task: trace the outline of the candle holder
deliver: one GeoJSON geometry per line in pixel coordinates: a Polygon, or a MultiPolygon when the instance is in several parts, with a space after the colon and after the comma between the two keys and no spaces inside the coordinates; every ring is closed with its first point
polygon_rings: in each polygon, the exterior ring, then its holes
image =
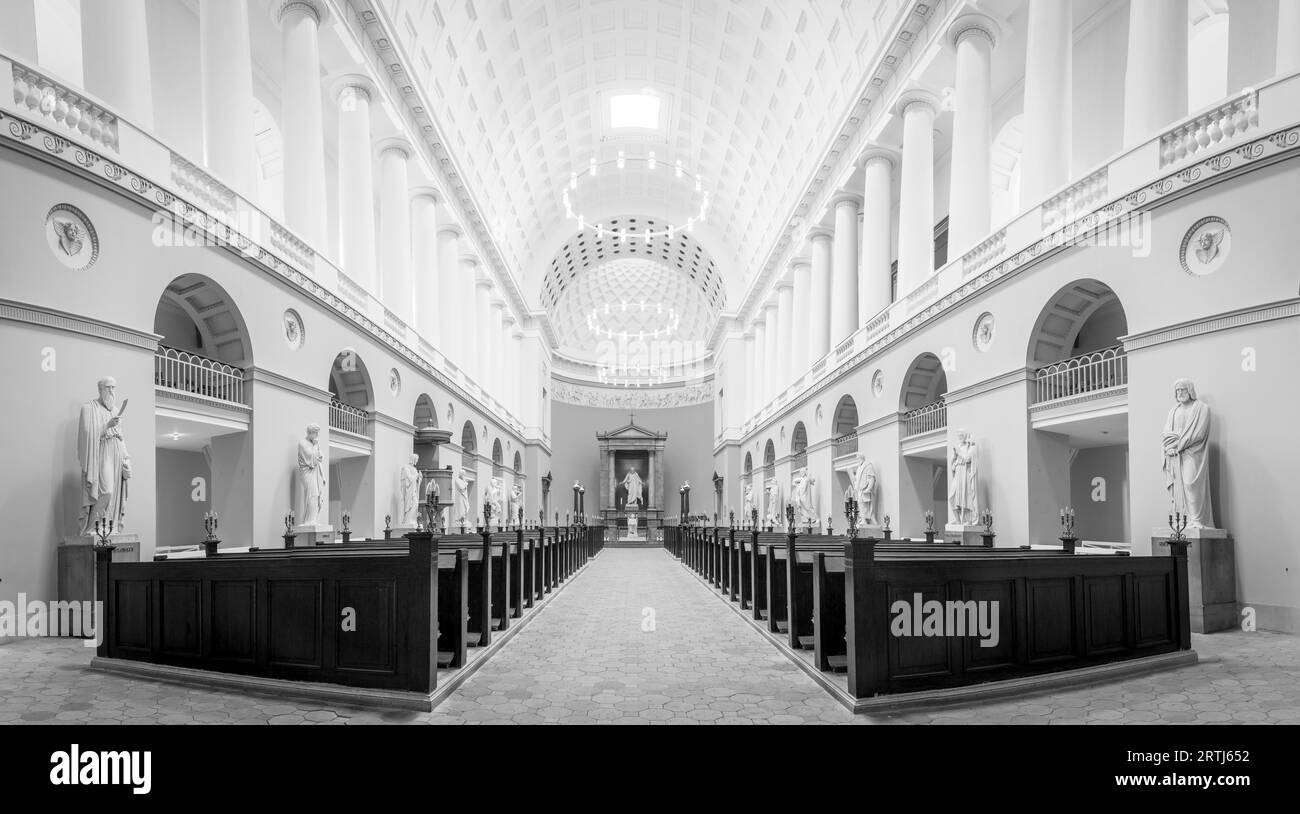
{"type": "Polygon", "coordinates": [[[284,548],[289,549],[294,548],[294,543],[296,535],[292,532],[296,522],[296,518],[292,510],[284,517],[285,528],[285,532],[283,536],[284,548]]]}
{"type": "Polygon", "coordinates": [[[492,505],[488,501],[483,504],[484,530],[490,533],[491,527],[492,505]]]}
{"type": "Polygon", "coordinates": [[[826,535],[833,535],[833,513],[832,515],[828,515],[825,530],[826,535]]]}
{"type": "Polygon", "coordinates": [[[111,542],[111,538],[114,528],[114,522],[111,518],[107,520],[96,520],[94,526],[94,532],[97,539],[94,547],[112,550],[116,548],[111,542]]]}
{"type": "Polygon", "coordinates": [[[793,534],[795,533],[795,510],[792,503],[787,503],[785,509],[785,514],[787,521],[788,529],[788,533],[793,534]]]}
{"type": "Polygon", "coordinates": [[[392,531],[391,526],[391,515],[385,515],[384,521],[385,521],[383,532],[385,540],[391,540],[391,535],[392,531]]]}
{"type": "Polygon", "coordinates": [[[1187,539],[1184,532],[1188,524],[1187,517],[1180,513],[1175,513],[1169,516],[1169,525],[1171,529],[1171,535],[1166,542],[1179,543],[1185,543],[1187,539]]]}
{"type": "Polygon", "coordinates": [[[981,521],[984,526],[984,531],[981,536],[985,547],[990,548],[994,547],[993,518],[991,511],[986,510],[981,513],[981,521]]]}
{"type": "Polygon", "coordinates": [[[858,501],[850,494],[845,501],[845,512],[848,529],[848,533],[851,538],[856,538],[857,534],[859,517],[859,508],[858,501]]]}
{"type": "Polygon", "coordinates": [[[935,539],[935,517],[933,511],[927,510],[924,515],[926,527],[925,532],[927,543],[934,543],[935,539]]]}
{"type": "Polygon", "coordinates": [[[218,515],[214,512],[210,511],[205,513],[204,518],[204,525],[206,536],[203,542],[206,556],[214,556],[217,552],[220,541],[216,536],[216,532],[218,528],[218,515]]]}
{"type": "Polygon", "coordinates": [[[886,515],[883,517],[882,530],[883,536],[885,541],[889,541],[892,539],[891,520],[890,515],[886,515]]]}
{"type": "Polygon", "coordinates": [[[751,508],[751,530],[758,530],[758,510],[755,508],[751,508]]]}
{"type": "Polygon", "coordinates": [[[1067,553],[1074,554],[1077,548],[1077,537],[1074,532],[1075,528],[1075,512],[1073,508],[1068,507],[1061,509],[1061,533],[1060,540],[1064,549],[1067,553]]]}
{"type": "Polygon", "coordinates": [[[350,526],[351,515],[349,510],[344,510],[341,514],[340,518],[341,524],[341,534],[343,542],[346,543],[350,542],[351,531],[350,526]]]}

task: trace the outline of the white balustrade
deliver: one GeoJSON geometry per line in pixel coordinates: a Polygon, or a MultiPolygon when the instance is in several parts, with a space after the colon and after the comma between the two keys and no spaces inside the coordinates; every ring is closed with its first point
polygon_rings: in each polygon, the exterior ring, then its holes
{"type": "Polygon", "coordinates": [[[365,410],[344,403],[333,399],[330,404],[329,419],[330,428],[363,436],[367,436],[367,427],[369,419],[369,413],[365,410]]]}
{"type": "Polygon", "coordinates": [[[1215,148],[1223,143],[1259,125],[1258,94],[1251,90],[1187,121],[1160,137],[1160,168],[1194,156],[1201,152],[1215,148]]]}
{"type": "Polygon", "coordinates": [[[1128,380],[1127,357],[1120,345],[1110,348],[1074,357],[1040,368],[1036,375],[1035,403],[1047,402],[1093,392],[1126,386],[1128,380]]]}
{"type": "Polygon", "coordinates": [[[243,388],[243,371],[239,368],[195,354],[160,345],[155,355],[155,385],[166,390],[200,395],[214,400],[244,405],[243,388]]]}
{"type": "Polygon", "coordinates": [[[946,405],[945,400],[941,399],[932,403],[907,412],[903,415],[903,437],[907,438],[945,428],[947,424],[946,405]]]}
{"type": "Polygon", "coordinates": [[[858,452],[858,438],[857,431],[855,430],[835,438],[833,442],[833,457],[837,458],[846,455],[858,452]]]}
{"type": "Polygon", "coordinates": [[[86,139],[116,153],[118,146],[118,119],[97,103],[35,70],[12,62],[13,98],[15,105],[76,136],[86,139]]]}

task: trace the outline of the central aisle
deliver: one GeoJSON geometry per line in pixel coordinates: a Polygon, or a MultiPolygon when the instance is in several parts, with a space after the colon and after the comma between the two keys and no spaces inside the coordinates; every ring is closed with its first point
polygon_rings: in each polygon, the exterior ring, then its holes
{"type": "Polygon", "coordinates": [[[663,549],[606,549],[520,633],[430,715],[430,722],[681,724],[716,723],[724,724],[833,722],[850,724],[855,718],[741,619],[663,549]]]}

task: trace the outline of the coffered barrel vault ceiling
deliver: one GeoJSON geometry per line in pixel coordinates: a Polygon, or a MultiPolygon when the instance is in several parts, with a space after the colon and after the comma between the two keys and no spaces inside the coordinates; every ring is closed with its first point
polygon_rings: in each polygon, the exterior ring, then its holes
{"type": "Polygon", "coordinates": [[[560,196],[572,173],[582,173],[592,160],[610,162],[623,150],[629,160],[621,172],[602,163],[600,178],[574,191],[574,207],[591,222],[638,214],[681,225],[697,209],[692,186],[639,161],[654,149],[658,163],[698,174],[711,197],[707,223],[696,227],[694,236],[716,261],[725,299],[740,300],[749,276],[764,259],[846,115],[858,101],[854,91],[904,4],[863,0],[784,0],[776,2],[693,0],[380,0],[452,152],[484,209],[483,218],[516,271],[533,306],[547,307],[543,293],[551,259],[575,234],[577,223],[567,219],[560,196]],[[660,99],[660,127],[654,131],[613,129],[609,112],[610,96],[647,91],[660,99]]]}

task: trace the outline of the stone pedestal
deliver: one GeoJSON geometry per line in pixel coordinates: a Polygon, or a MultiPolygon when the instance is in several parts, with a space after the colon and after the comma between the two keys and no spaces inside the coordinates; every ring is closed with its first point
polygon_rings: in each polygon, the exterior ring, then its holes
{"type": "Polygon", "coordinates": [[[976,524],[955,524],[949,523],[944,526],[943,539],[946,543],[967,546],[983,546],[983,538],[984,526],[976,524]]]}
{"type": "MultiPolygon", "coordinates": [[[[1213,528],[1188,528],[1183,533],[1190,543],[1188,554],[1188,574],[1190,625],[1193,633],[1208,633],[1235,628],[1240,621],[1236,593],[1235,544],[1226,530],[1213,528]]],[[[1165,527],[1152,530],[1152,555],[1168,555],[1169,550],[1165,542],[1170,535],[1169,529],[1165,527]]]]}
{"type": "MultiPolygon", "coordinates": [[[[96,597],[96,561],[93,535],[67,537],[58,548],[57,559],[57,598],[62,601],[94,601],[96,597]]],[[[122,533],[111,536],[112,544],[116,547],[112,554],[112,562],[138,562],[140,558],[140,543],[138,534],[122,533]]],[[[36,599],[44,597],[30,597],[36,599]]]]}
{"type": "Polygon", "coordinates": [[[321,545],[335,542],[335,532],[332,526],[327,524],[317,524],[315,525],[299,525],[294,527],[292,532],[295,537],[294,543],[295,547],[301,547],[321,545]]]}
{"type": "Polygon", "coordinates": [[[884,535],[883,528],[879,525],[859,525],[856,531],[856,537],[859,539],[866,539],[870,538],[880,541],[884,541],[884,535]]]}

